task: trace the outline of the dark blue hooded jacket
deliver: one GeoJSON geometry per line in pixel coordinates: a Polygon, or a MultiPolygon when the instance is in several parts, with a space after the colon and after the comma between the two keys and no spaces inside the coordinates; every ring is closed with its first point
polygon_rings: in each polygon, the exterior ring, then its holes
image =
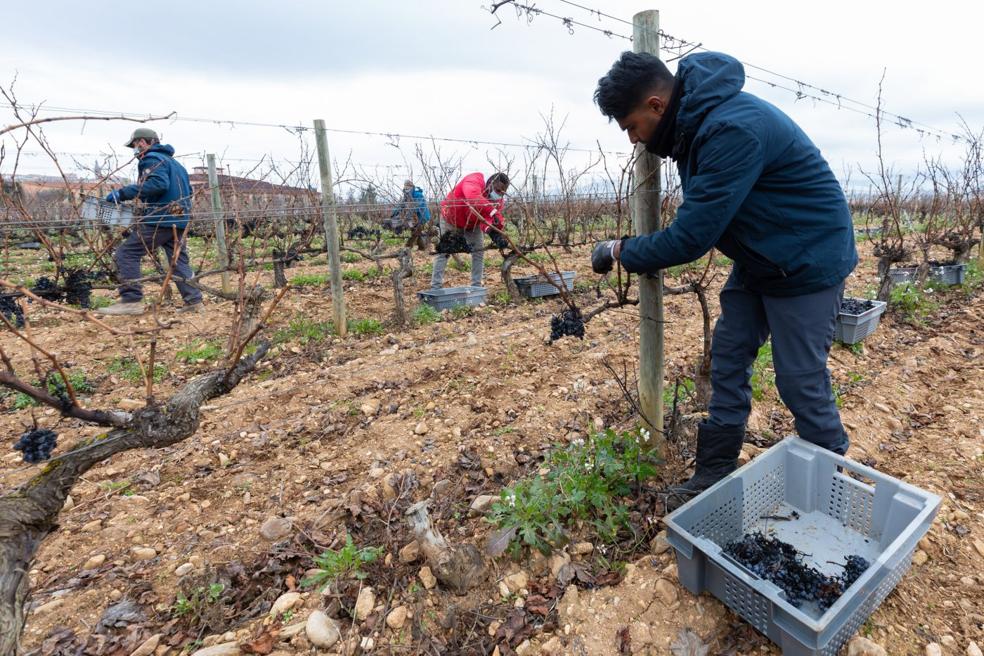
{"type": "Polygon", "coordinates": [[[173,158],[175,150],[172,146],[163,144],[153,144],[141,157],[138,164],[138,182],[119,189],[120,200],[140,199],[145,205],[139,223],[184,229],[187,225],[190,217],[192,192],[187,171],[184,167],[173,158]]]}
{"type": "Polygon", "coordinates": [[[801,129],[778,108],[742,90],[745,74],[741,63],[725,54],[709,52],[691,55],[681,59],[676,76],[683,90],[677,115],[674,154],[681,180],[683,201],[672,224],[662,231],[625,240],[619,261],[629,272],[646,273],[693,261],[714,247],[735,261],[735,272],[749,289],[766,295],[791,296],[811,293],[841,283],[858,263],[850,212],[844,193],[823,156],[801,129]]]}

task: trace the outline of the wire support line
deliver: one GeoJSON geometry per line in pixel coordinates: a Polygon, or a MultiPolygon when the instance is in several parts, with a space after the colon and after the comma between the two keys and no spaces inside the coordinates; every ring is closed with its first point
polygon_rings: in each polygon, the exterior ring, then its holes
{"type": "MultiPolygon", "coordinates": [[[[391,146],[398,148],[400,139],[429,142],[435,141],[470,145],[476,147],[480,145],[525,149],[534,151],[544,149],[544,145],[531,140],[525,143],[413,134],[339,128],[325,128],[327,133],[379,137],[388,139],[391,146]]],[[[272,123],[231,119],[186,116],[173,111],[169,117],[161,120],[204,123],[234,127],[257,127],[283,129],[294,134],[315,130],[312,126],[283,123],[272,123]]],[[[143,119],[158,116],[151,113],[67,107],[51,105],[20,103],[32,112],[65,112],[126,119],[143,119]]],[[[620,151],[602,151],[597,148],[589,148],[566,146],[561,149],[570,152],[580,152],[596,154],[603,152],[610,155],[627,156],[632,153],[620,151]]]]}
{"type": "Polygon", "coordinates": [[[505,0],[491,4],[489,11],[498,21],[490,30],[495,28],[502,24],[501,20],[496,14],[497,10],[506,5],[512,6],[517,11],[517,17],[521,17],[525,13],[527,17],[527,23],[531,24],[536,16],[545,16],[560,21],[568,30],[569,34],[574,35],[576,26],[598,32],[610,38],[619,38],[631,42],[632,37],[609,30],[590,25],[576,20],[572,17],[567,17],[551,13],[532,5],[522,4],[513,0],[505,0]]]}
{"type": "MultiPolygon", "coordinates": [[[[812,99],[873,118],[887,117],[891,123],[903,129],[912,129],[922,136],[936,137],[940,141],[951,138],[954,143],[969,140],[960,134],[941,129],[874,105],[776,71],[770,68],[743,60],[739,60],[745,67],[782,80],[794,84],[796,89],[754,76],[746,75],[747,78],[795,94],[797,99],[812,99]],[[820,95],[807,93],[808,89],[820,95]]],[[[679,58],[688,51],[699,50],[710,51],[704,44],[677,37],[659,29],[654,32],[660,39],[660,49],[666,52],[675,54],[679,58]]],[[[556,0],[566,5],[578,8],[590,14],[636,28],[635,24],[631,21],[570,0],[556,0]]],[[[653,32],[645,28],[638,28],[651,33],[653,32]]],[[[588,26],[596,30],[601,28],[588,26]]]]}

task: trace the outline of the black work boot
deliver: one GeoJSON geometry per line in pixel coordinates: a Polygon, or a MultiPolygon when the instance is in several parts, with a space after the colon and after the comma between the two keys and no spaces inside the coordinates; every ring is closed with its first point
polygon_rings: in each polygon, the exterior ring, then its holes
{"type": "Polygon", "coordinates": [[[698,424],[696,462],[694,475],[688,480],[678,485],[668,487],[664,490],[666,513],[670,513],[732,472],[737,468],[737,461],[744,437],[744,426],[728,426],[720,427],[705,422],[698,424]]]}

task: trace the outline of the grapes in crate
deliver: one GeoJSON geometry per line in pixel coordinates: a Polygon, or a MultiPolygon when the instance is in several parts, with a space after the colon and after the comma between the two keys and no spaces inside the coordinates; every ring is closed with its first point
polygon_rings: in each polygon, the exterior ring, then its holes
{"type": "Polygon", "coordinates": [[[804,562],[802,556],[792,545],[756,532],[744,535],[743,539],[727,543],[724,552],[757,576],[770,581],[784,591],[786,597],[792,605],[799,607],[805,602],[814,602],[822,610],[829,608],[869,567],[867,560],[857,555],[847,556],[843,573],[836,576],[826,575],[804,562]]]}

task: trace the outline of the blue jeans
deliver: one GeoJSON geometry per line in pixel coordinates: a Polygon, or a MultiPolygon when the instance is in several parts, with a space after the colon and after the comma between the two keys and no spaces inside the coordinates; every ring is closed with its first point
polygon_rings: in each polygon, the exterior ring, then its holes
{"type": "Polygon", "coordinates": [[[752,393],[750,382],[753,363],[760,348],[771,335],[776,386],[783,401],[794,417],[796,431],[801,438],[843,455],[849,447],[849,439],[843,427],[832,389],[827,360],[832,343],[844,287],[843,283],[811,294],[789,297],[768,296],[745,289],[733,270],[720,294],[721,313],[713,331],[711,376],[712,394],[709,406],[709,422],[719,426],[744,426],[751,409],[752,393]]]}
{"type": "MultiPolygon", "coordinates": [[[[167,259],[166,266],[170,266],[174,259],[174,250],[176,245],[175,230],[179,240],[184,230],[139,223],[132,227],[128,238],[117,248],[114,257],[122,284],[118,287],[122,302],[139,302],[143,297],[141,284],[135,281],[141,277],[140,262],[145,255],[152,255],[157,248],[163,249],[167,259]]],[[[183,241],[177,244],[179,251],[172,276],[190,280],[194,275],[190,265],[186,247],[183,241]]],[[[191,305],[202,301],[202,296],[199,290],[179,280],[174,281],[186,305],[191,305]]]]}

